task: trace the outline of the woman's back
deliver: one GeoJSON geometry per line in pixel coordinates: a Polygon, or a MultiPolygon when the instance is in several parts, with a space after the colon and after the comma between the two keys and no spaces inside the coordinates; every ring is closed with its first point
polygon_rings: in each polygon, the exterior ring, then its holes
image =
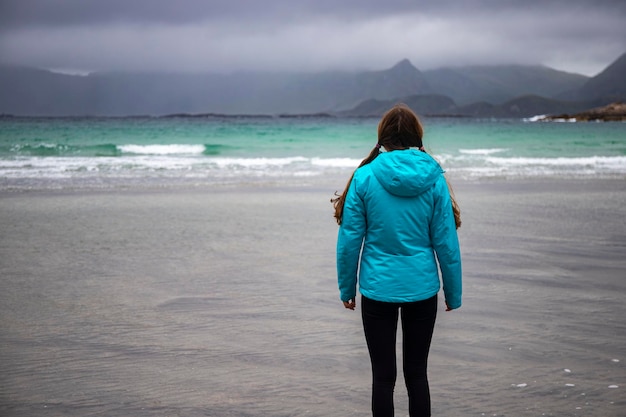
{"type": "Polygon", "coordinates": [[[453,284],[460,275],[460,257],[452,207],[443,171],[435,160],[424,152],[409,149],[383,153],[370,163],[357,169],[346,197],[343,220],[338,239],[338,265],[339,277],[346,276],[346,282],[350,283],[355,260],[363,242],[359,272],[359,288],[362,294],[374,300],[392,302],[410,302],[429,298],[438,292],[441,287],[434,250],[445,264],[458,266],[458,271],[450,271],[444,279],[444,286],[459,289],[459,295],[449,292],[452,299],[460,298],[460,287],[453,284]]]}

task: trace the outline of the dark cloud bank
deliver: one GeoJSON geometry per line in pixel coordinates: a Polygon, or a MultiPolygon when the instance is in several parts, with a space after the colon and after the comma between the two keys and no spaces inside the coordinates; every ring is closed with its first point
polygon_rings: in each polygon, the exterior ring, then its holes
{"type": "Polygon", "coordinates": [[[126,1],[67,0],[63,1],[35,0],[6,0],[0,3],[0,58],[3,62],[45,68],[81,71],[112,71],[225,72],[251,70],[313,72],[331,70],[371,70],[388,68],[406,57],[420,69],[479,64],[543,64],[557,69],[591,76],[601,71],[626,49],[626,1],[524,1],[498,0],[417,2],[413,0],[372,1],[368,0],[332,1],[328,0],[214,1],[191,0],[174,2],[163,0],[126,1]]]}

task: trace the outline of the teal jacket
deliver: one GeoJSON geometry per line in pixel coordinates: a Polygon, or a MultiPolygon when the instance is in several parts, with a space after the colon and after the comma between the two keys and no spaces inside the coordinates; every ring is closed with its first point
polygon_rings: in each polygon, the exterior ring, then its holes
{"type": "Polygon", "coordinates": [[[356,297],[356,287],[358,281],[360,293],[370,299],[387,302],[410,302],[428,299],[440,291],[439,265],[446,302],[453,309],[461,306],[462,283],[461,257],[449,190],[441,167],[431,156],[418,150],[409,149],[382,153],[372,162],[356,170],[346,196],[337,243],[337,266],[340,297],[343,302],[356,297]]]}

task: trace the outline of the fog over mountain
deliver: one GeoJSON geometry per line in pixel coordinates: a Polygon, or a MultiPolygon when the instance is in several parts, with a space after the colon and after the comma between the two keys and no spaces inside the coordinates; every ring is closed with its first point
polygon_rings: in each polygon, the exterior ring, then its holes
{"type": "Polygon", "coordinates": [[[381,108],[399,101],[412,102],[418,112],[425,114],[505,117],[550,112],[568,112],[582,110],[587,106],[626,98],[623,73],[626,68],[625,54],[601,73],[592,78],[539,66],[473,66],[442,68],[437,70],[421,71],[405,59],[384,71],[297,73],[239,72],[230,74],[138,73],[95,73],[85,76],[69,75],[22,67],[0,67],[0,113],[19,115],[56,116],[83,115],[110,116],[143,115],[159,116],[177,113],[260,114],[264,115],[317,113],[321,112],[342,115],[374,115],[382,112],[381,108]],[[501,106],[515,99],[516,112],[506,111],[501,106]]]}

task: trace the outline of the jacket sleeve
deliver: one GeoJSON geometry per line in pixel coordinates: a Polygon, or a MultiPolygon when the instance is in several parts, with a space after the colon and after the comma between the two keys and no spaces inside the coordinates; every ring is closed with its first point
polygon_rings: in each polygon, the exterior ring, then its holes
{"type": "Polygon", "coordinates": [[[353,178],[346,196],[343,211],[342,222],[338,234],[336,255],[338,282],[341,301],[348,301],[356,296],[357,276],[361,249],[366,229],[366,222],[364,202],[358,194],[355,177],[353,178]]]}
{"type": "Polygon", "coordinates": [[[462,303],[462,267],[460,250],[450,195],[445,178],[443,174],[434,186],[434,208],[430,226],[431,240],[439,262],[443,284],[444,293],[446,301],[449,307],[453,309],[459,308],[462,303]]]}

